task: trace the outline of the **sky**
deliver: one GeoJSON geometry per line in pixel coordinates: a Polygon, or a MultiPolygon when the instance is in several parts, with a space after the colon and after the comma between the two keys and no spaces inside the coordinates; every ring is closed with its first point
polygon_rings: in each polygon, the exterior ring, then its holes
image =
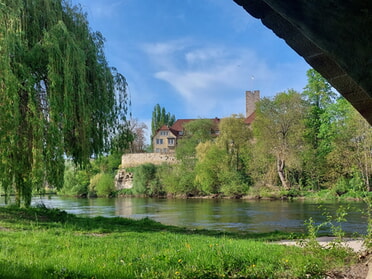
{"type": "Polygon", "coordinates": [[[131,110],[132,116],[140,122],[144,122],[151,130],[151,117],[154,106],[158,104],[179,119],[188,118],[202,118],[227,117],[233,114],[245,113],[245,90],[260,90],[261,97],[272,97],[277,93],[292,89],[302,92],[307,83],[306,71],[311,67],[282,40],[262,24],[260,20],[254,18],[232,0],[72,0],[72,4],[80,4],[83,11],[87,13],[89,24],[92,30],[101,32],[105,38],[105,54],[110,66],[116,67],[120,73],[126,77],[132,105],[131,110]]]}

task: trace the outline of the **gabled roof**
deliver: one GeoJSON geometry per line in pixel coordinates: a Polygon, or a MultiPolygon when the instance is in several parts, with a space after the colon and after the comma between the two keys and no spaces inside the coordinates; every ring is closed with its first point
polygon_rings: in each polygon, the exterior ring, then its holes
{"type": "Polygon", "coordinates": [[[178,134],[178,132],[173,129],[174,128],[167,126],[169,125],[164,125],[158,129],[155,134],[156,134],[160,131],[168,131],[172,133],[176,138],[178,134]]]}
{"type": "Polygon", "coordinates": [[[166,125],[164,125],[157,130],[157,131],[164,130],[169,130],[169,127],[166,125]]]}
{"type": "Polygon", "coordinates": [[[245,118],[244,122],[249,125],[253,123],[256,117],[256,115],[255,110],[254,112],[249,115],[249,116],[245,118]]]}
{"type": "MultiPolygon", "coordinates": [[[[179,119],[170,127],[173,129],[178,132],[182,132],[184,124],[185,124],[192,121],[199,120],[197,119],[179,119]]],[[[218,128],[218,123],[219,125],[220,119],[216,117],[208,120],[214,121],[213,122],[216,128],[218,128]]]]}
{"type": "Polygon", "coordinates": [[[178,132],[183,131],[183,126],[184,124],[194,120],[196,119],[179,119],[170,127],[173,129],[178,132]]]}

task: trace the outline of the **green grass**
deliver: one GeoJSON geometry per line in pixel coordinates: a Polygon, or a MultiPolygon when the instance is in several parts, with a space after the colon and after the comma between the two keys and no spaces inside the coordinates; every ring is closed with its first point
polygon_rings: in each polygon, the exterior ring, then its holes
{"type": "Polygon", "coordinates": [[[202,230],[191,230],[184,228],[163,225],[150,219],[136,220],[121,218],[81,218],[62,211],[42,208],[21,209],[11,208],[0,208],[0,278],[149,278],[322,278],[327,270],[345,265],[345,259],[351,257],[347,251],[338,249],[307,249],[295,247],[289,247],[268,243],[271,241],[291,237],[291,235],[278,232],[268,234],[230,233],[202,230]]]}

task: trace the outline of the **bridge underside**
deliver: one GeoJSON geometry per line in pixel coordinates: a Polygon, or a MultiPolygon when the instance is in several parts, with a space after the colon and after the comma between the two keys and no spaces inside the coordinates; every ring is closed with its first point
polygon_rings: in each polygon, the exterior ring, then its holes
{"type": "Polygon", "coordinates": [[[304,0],[234,0],[237,4],[242,6],[252,16],[259,19],[279,37],[285,40],[287,44],[306,60],[309,64],[327,79],[333,87],[337,89],[368,121],[372,126],[372,6],[370,1],[362,0],[318,0],[314,1],[304,0]]]}

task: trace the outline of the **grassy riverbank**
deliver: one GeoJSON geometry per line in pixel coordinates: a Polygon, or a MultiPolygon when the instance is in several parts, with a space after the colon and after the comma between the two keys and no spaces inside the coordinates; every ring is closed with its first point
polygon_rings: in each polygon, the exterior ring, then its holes
{"type": "Polygon", "coordinates": [[[343,266],[352,258],[348,251],[340,249],[322,249],[290,247],[268,243],[272,241],[290,237],[290,235],[276,232],[269,234],[240,234],[201,230],[195,230],[163,225],[149,219],[135,220],[120,218],[81,218],[62,211],[42,208],[21,209],[1,207],[0,212],[0,278],[204,278],[322,278],[326,271],[343,266]]]}

